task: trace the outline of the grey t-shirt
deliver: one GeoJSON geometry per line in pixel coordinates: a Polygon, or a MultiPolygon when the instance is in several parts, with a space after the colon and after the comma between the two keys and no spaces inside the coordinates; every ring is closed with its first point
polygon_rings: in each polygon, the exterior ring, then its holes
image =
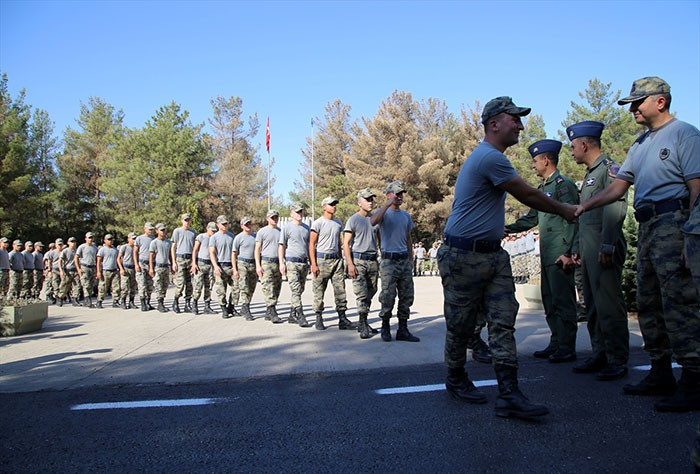
{"type": "Polygon", "coordinates": [[[9,262],[9,255],[7,251],[7,250],[0,248],[0,269],[7,270],[9,270],[10,267],[9,262]]]}
{"type": "Polygon", "coordinates": [[[24,271],[24,259],[22,253],[13,250],[9,252],[9,260],[11,269],[17,271],[24,271]]]}
{"type": "Polygon", "coordinates": [[[209,248],[216,248],[216,259],[218,263],[232,263],[232,255],[234,236],[229,230],[222,234],[220,231],[212,235],[209,240],[209,248]]]}
{"type": "Polygon", "coordinates": [[[24,265],[24,270],[34,270],[34,256],[32,252],[30,251],[25,250],[21,252],[24,260],[23,267],[24,265]]]}
{"type": "Polygon", "coordinates": [[[622,179],[634,185],[634,209],[657,202],[672,199],[681,199],[690,196],[686,181],[700,177],[700,130],[687,123],[674,119],[655,130],[649,130],[640,136],[630,148],[626,160],[617,173],[617,178],[622,179]]]}
{"type": "Polygon", "coordinates": [[[155,238],[151,242],[149,246],[149,253],[155,253],[154,264],[159,265],[169,264],[169,257],[171,245],[171,241],[167,239],[160,240],[162,239],[155,238]]]}
{"type": "Polygon", "coordinates": [[[248,259],[254,259],[255,239],[255,235],[250,234],[246,234],[243,232],[237,234],[234,240],[233,246],[233,250],[238,255],[236,256],[248,259]]]}
{"type": "Polygon", "coordinates": [[[133,252],[134,248],[128,244],[124,244],[119,247],[118,253],[122,256],[122,265],[132,267],[134,266],[133,256],[133,252]]]}
{"type": "Polygon", "coordinates": [[[118,250],[113,247],[110,248],[105,245],[101,247],[98,251],[97,256],[102,258],[102,270],[117,270],[117,260],[118,250]]]}
{"type": "Polygon", "coordinates": [[[269,258],[279,258],[278,249],[281,232],[279,228],[275,227],[273,228],[266,226],[258,231],[256,235],[255,241],[261,243],[261,256],[269,258]]]}
{"type": "MultiPolygon", "coordinates": [[[[68,247],[62,250],[60,257],[63,261],[63,265],[65,270],[75,271],[76,269],[74,258],[76,252],[68,247]]],[[[53,263],[52,266],[53,268],[53,263]]]]}
{"type": "Polygon", "coordinates": [[[372,226],[370,222],[370,217],[364,217],[358,213],[354,213],[348,220],[343,231],[352,233],[351,246],[351,252],[377,254],[376,233],[378,226],[372,226]]]}
{"type": "Polygon", "coordinates": [[[198,259],[206,260],[210,260],[209,247],[210,236],[206,233],[201,233],[196,236],[196,241],[200,242],[200,244],[197,255],[198,259]]]}
{"type": "Polygon", "coordinates": [[[405,210],[389,208],[385,212],[379,226],[381,250],[385,252],[397,253],[408,252],[407,239],[407,234],[414,226],[410,215],[405,210]]]}
{"type": "Polygon", "coordinates": [[[89,245],[85,243],[77,247],[76,255],[78,255],[80,265],[87,265],[96,266],[96,260],[97,248],[93,245],[89,245]]]}
{"type": "Polygon", "coordinates": [[[41,252],[37,251],[33,252],[34,258],[34,265],[35,270],[43,270],[44,268],[44,256],[41,252]]]}
{"type": "Polygon", "coordinates": [[[138,258],[139,262],[149,262],[149,253],[150,245],[154,238],[143,234],[138,236],[135,240],[135,246],[138,247],[138,258]]]}
{"type": "Polygon", "coordinates": [[[192,253],[196,236],[195,232],[191,229],[184,229],[180,227],[174,230],[171,239],[172,242],[175,247],[176,255],[183,255],[187,254],[191,255],[192,253]]]}
{"type": "Polygon", "coordinates": [[[310,229],[308,225],[301,223],[297,225],[290,222],[284,226],[281,232],[279,243],[286,246],[285,258],[308,258],[308,246],[310,229]]]}
{"type": "Polygon", "coordinates": [[[328,219],[322,216],[312,223],[311,230],[318,234],[318,238],[315,251],[323,253],[339,253],[339,248],[340,236],[342,228],[342,223],[338,218],[328,219]]]}
{"type": "Polygon", "coordinates": [[[496,240],[500,241],[504,234],[505,220],[505,208],[506,192],[497,187],[518,176],[507,157],[490,144],[482,141],[474,150],[466,160],[460,171],[456,182],[455,195],[451,210],[445,229],[445,235],[478,240],[496,240]]]}

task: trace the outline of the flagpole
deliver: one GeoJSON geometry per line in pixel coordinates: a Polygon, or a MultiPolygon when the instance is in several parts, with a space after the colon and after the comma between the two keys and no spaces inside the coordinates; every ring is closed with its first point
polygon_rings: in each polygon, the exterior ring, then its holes
{"type": "Polygon", "coordinates": [[[268,208],[268,212],[271,208],[271,201],[270,178],[271,159],[270,148],[270,120],[268,115],[266,129],[266,149],[268,154],[267,177],[267,186],[268,208]]]}
{"type": "Polygon", "coordinates": [[[315,220],[315,182],[314,159],[314,121],[312,117],[311,122],[311,176],[312,198],[312,221],[315,220]]]}

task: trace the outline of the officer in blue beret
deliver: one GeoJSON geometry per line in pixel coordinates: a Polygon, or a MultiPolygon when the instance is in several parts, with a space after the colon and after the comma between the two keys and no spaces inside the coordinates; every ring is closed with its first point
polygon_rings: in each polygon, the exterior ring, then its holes
{"type": "MultiPolygon", "coordinates": [[[[626,307],[621,286],[622,270],[626,255],[626,243],[622,229],[627,209],[626,192],[622,197],[612,203],[584,214],[580,217],[578,238],[574,245],[574,262],[582,267],[584,295],[588,310],[587,325],[592,347],[592,357],[573,367],[574,373],[595,373],[598,380],[607,381],[620,379],[626,375],[629,352],[629,336],[626,307]]],[[[581,190],[581,200],[585,201],[601,192],[615,180],[619,167],[618,163],[601,152],[601,140],[604,124],[596,121],[585,121],[567,127],[566,133],[571,143],[571,152],[576,163],[586,165],[587,171],[581,190]]]]}
{"type": "MultiPolygon", "coordinates": [[[[577,224],[570,224],[559,215],[540,212],[531,208],[528,213],[513,223],[505,226],[506,232],[513,233],[526,231],[539,225],[541,240],[540,247],[541,269],[541,292],[547,323],[551,332],[549,344],[545,349],[535,352],[534,357],[547,359],[552,363],[571,362],[576,360],[575,348],[577,327],[574,272],[572,255],[573,245],[577,232],[577,224]]],[[[560,174],[558,168],[559,152],[563,144],[557,140],[545,139],[534,143],[528,149],[533,159],[533,168],[543,181],[539,188],[549,197],[558,201],[575,205],[579,203],[577,187],[571,179],[560,174]]]]}

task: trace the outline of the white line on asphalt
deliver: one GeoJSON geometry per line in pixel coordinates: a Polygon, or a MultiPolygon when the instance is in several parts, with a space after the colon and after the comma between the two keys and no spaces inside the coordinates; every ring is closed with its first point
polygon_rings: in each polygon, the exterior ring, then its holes
{"type": "MultiPolygon", "coordinates": [[[[445,386],[443,382],[442,384],[437,384],[416,386],[402,387],[379,389],[375,390],[375,393],[379,395],[387,395],[411,393],[438,391],[445,390],[445,386]]],[[[491,386],[497,385],[497,381],[493,379],[490,380],[474,381],[474,385],[478,387],[491,386]]]]}
{"type": "MultiPolygon", "coordinates": [[[[641,366],[634,366],[633,368],[634,370],[647,371],[651,369],[651,365],[643,365],[641,366]]],[[[678,364],[674,362],[673,364],[672,362],[672,368],[680,368],[682,367],[678,364]]]]}
{"type": "Polygon", "coordinates": [[[195,406],[213,404],[222,401],[222,399],[212,398],[199,398],[197,399],[185,399],[163,400],[149,400],[139,401],[117,402],[95,403],[80,404],[72,406],[70,410],[90,410],[113,409],[149,408],[164,407],[195,406]]]}

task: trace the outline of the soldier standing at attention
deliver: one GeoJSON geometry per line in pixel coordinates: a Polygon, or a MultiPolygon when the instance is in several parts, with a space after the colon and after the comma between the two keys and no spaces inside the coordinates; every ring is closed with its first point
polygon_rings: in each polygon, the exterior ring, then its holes
{"type": "Polygon", "coordinates": [[[357,199],[359,210],[348,219],[344,228],[343,249],[348,268],[348,274],[352,280],[359,316],[359,325],[358,329],[361,339],[367,339],[373,336],[377,331],[370,327],[368,320],[371,302],[378,289],[378,282],[379,266],[377,261],[376,228],[370,222],[370,214],[374,206],[375,195],[369,187],[358,192],[357,199]]]}
{"type": "Polygon", "coordinates": [[[408,321],[410,313],[410,308],[414,300],[414,290],[411,267],[413,258],[412,251],[413,246],[410,231],[415,227],[408,212],[399,209],[403,202],[405,190],[401,182],[395,181],[386,188],[387,203],[371,216],[370,222],[374,226],[379,225],[381,253],[382,260],[380,265],[381,291],[379,298],[381,305],[380,316],[382,320],[381,335],[382,340],[386,342],[392,341],[390,329],[390,320],[396,297],[398,293],[397,315],[399,322],[395,340],[399,341],[420,342],[419,338],[412,335],[408,329],[408,321]]]}
{"type": "MultiPolygon", "coordinates": [[[[538,358],[546,358],[552,363],[570,362],[576,360],[575,350],[577,326],[575,287],[572,248],[577,232],[577,225],[568,223],[560,216],[531,209],[528,213],[512,224],[504,226],[507,233],[522,232],[538,225],[541,233],[541,289],[546,321],[551,331],[550,342],[544,350],[536,351],[533,355],[538,358]]],[[[539,187],[542,192],[556,201],[578,205],[578,191],[574,182],[558,172],[559,152],[563,143],[555,140],[541,140],[528,147],[533,160],[533,168],[544,181],[539,187]]]]}
{"type": "Polygon", "coordinates": [[[228,229],[228,221],[225,215],[219,215],[216,221],[219,231],[210,237],[209,246],[210,259],[214,270],[215,280],[214,289],[219,301],[222,311],[222,318],[227,319],[234,316],[234,310],[233,304],[229,303],[227,293],[228,287],[232,286],[233,280],[232,258],[234,235],[228,229]]]}
{"type": "Polygon", "coordinates": [[[164,301],[170,281],[170,276],[171,268],[174,274],[175,263],[172,259],[171,252],[171,242],[167,237],[167,227],[162,223],[157,223],[155,227],[157,235],[151,242],[149,246],[149,275],[153,278],[154,288],[157,298],[157,310],[163,314],[169,311],[164,305],[164,301]]]}
{"type": "Polygon", "coordinates": [[[340,240],[342,228],[342,224],[340,220],[334,217],[338,200],[333,197],[329,196],[322,200],[323,215],[313,222],[310,229],[309,252],[313,282],[312,286],[314,298],[313,308],[316,316],[315,329],[320,330],[325,330],[322,313],[324,309],[324,295],[329,281],[331,281],[335,299],[335,308],[338,314],[339,321],[338,326],[340,330],[357,329],[357,324],[353,323],[346,317],[347,305],[343,261],[340,249],[340,240]]]}
{"type": "Polygon", "coordinates": [[[245,216],[240,221],[242,231],[234,237],[233,248],[233,276],[240,295],[241,309],[241,313],[248,322],[254,319],[250,309],[250,303],[256,287],[257,281],[255,258],[255,236],[252,231],[252,220],[249,216],[245,216]]]}
{"type": "Polygon", "coordinates": [[[437,254],[439,247],[438,242],[434,242],[433,246],[428,250],[429,259],[430,263],[430,275],[432,276],[435,274],[439,276],[438,270],[437,259],[437,254]]]}
{"type": "Polygon", "coordinates": [[[120,278],[120,283],[123,309],[130,309],[135,306],[134,302],[137,288],[134,259],[134,243],[137,236],[133,231],[127,235],[128,242],[118,247],[117,264],[119,268],[120,278]]]}
{"type": "Polygon", "coordinates": [[[68,246],[63,249],[63,241],[56,240],[56,247],[59,252],[58,254],[59,258],[56,264],[60,279],[59,290],[59,296],[58,303],[60,307],[71,293],[72,305],[76,307],[81,306],[79,301],[80,295],[80,280],[75,261],[75,256],[77,245],[77,239],[71,236],[68,240],[68,246]]]}
{"type": "Polygon", "coordinates": [[[78,247],[74,257],[75,264],[80,280],[87,306],[91,308],[95,306],[92,303],[92,296],[96,283],[96,265],[97,247],[93,244],[94,234],[88,231],[85,235],[85,242],[78,247]]]}
{"type": "Polygon", "coordinates": [[[22,244],[21,240],[17,239],[13,243],[13,249],[8,255],[10,267],[10,281],[8,293],[9,297],[16,299],[21,298],[23,283],[24,259],[22,252],[22,244]]]}
{"type": "Polygon", "coordinates": [[[9,243],[9,239],[3,236],[0,240],[0,300],[3,300],[7,295],[9,288],[9,276],[10,268],[9,255],[7,250],[9,243]]]}
{"type": "Polygon", "coordinates": [[[266,312],[265,319],[277,324],[282,322],[277,313],[276,307],[281,289],[281,278],[278,249],[281,232],[277,226],[279,215],[278,211],[272,209],[268,211],[266,216],[268,225],[257,232],[255,240],[255,250],[256,272],[261,281],[262,288],[266,303],[266,312]]]}
{"type": "Polygon", "coordinates": [[[35,242],[33,255],[34,257],[34,268],[32,296],[38,300],[43,287],[45,271],[44,262],[44,256],[42,252],[44,247],[42,242],[35,242]]]}
{"type": "Polygon", "coordinates": [[[51,258],[54,254],[55,242],[49,242],[48,249],[43,258],[44,260],[43,264],[45,269],[45,300],[55,305],[57,298],[58,288],[54,288],[52,278],[51,258]]]}
{"type": "Polygon", "coordinates": [[[631,185],[635,185],[634,200],[635,216],[638,222],[637,285],[638,318],[645,349],[651,357],[651,371],[637,384],[627,384],[622,389],[629,395],[668,395],[653,405],[656,410],[680,412],[700,410],[700,297],[689,270],[681,260],[684,242],[683,228],[700,192],[700,130],[675,118],[670,111],[671,97],[670,86],[659,77],[645,77],[634,82],[629,96],[618,101],[619,105],[630,104],[630,110],[638,124],[646,126],[647,130],[634,142],[614,181],[602,192],[583,203],[577,211],[577,215],[619,200],[631,185]],[[672,354],[682,367],[681,378],[677,383],[672,371],[672,354]]]}
{"type": "Polygon", "coordinates": [[[185,303],[184,312],[191,312],[192,284],[191,264],[192,256],[196,234],[190,227],[190,223],[191,217],[189,213],[184,213],[181,217],[182,226],[174,230],[172,236],[172,259],[175,263],[175,281],[176,289],[172,308],[175,313],[180,313],[179,303],[179,299],[182,295],[184,289],[185,297],[185,303]]]}
{"type": "Polygon", "coordinates": [[[112,308],[119,308],[120,292],[120,276],[117,261],[119,252],[113,245],[113,238],[112,234],[106,234],[103,240],[104,245],[99,248],[97,254],[97,265],[96,263],[98,286],[98,295],[97,308],[102,309],[104,300],[108,289],[110,290],[113,301],[112,308]]]}
{"type": "MultiPolygon", "coordinates": [[[[582,215],[579,220],[579,233],[574,245],[573,257],[576,264],[580,266],[583,279],[583,299],[588,307],[587,316],[587,325],[592,347],[592,357],[572,368],[575,373],[597,373],[596,378],[602,381],[616,380],[626,376],[629,351],[629,336],[627,311],[622,290],[622,273],[627,247],[622,229],[627,210],[626,193],[622,198],[606,206],[582,215]]],[[[581,200],[585,201],[601,192],[614,181],[620,167],[615,161],[601,153],[601,137],[604,127],[603,122],[585,121],[570,126],[565,130],[571,142],[572,155],[577,163],[586,165],[587,173],[582,185],[581,200]]]]}
{"type": "Polygon", "coordinates": [[[23,286],[21,294],[22,298],[33,298],[34,278],[34,264],[35,264],[33,252],[33,242],[27,240],[24,245],[24,250],[21,252],[24,260],[23,264],[24,268],[23,273],[23,286]]]}
{"type": "Polygon", "coordinates": [[[419,242],[415,250],[416,264],[416,276],[422,276],[424,272],[426,250],[422,242],[419,242]]]}
{"type": "Polygon", "coordinates": [[[150,304],[151,295],[153,291],[153,280],[149,272],[149,252],[150,244],[153,240],[154,225],[150,222],[144,223],[144,233],[136,238],[134,244],[134,253],[133,258],[135,266],[136,277],[139,289],[139,294],[141,307],[141,311],[147,311],[155,309],[150,304]]]}
{"type": "Polygon", "coordinates": [[[210,238],[217,230],[217,226],[215,222],[209,222],[206,228],[206,232],[197,235],[193,248],[193,252],[191,266],[191,273],[195,276],[194,285],[194,300],[192,310],[194,314],[199,314],[198,301],[203,291],[204,302],[204,306],[203,310],[204,314],[215,314],[215,312],[211,307],[211,292],[214,280],[213,268],[211,262],[209,251],[209,244],[210,238]]]}
{"type": "Polygon", "coordinates": [[[288,321],[291,325],[295,323],[302,327],[310,327],[303,312],[303,304],[301,298],[304,291],[309,269],[308,256],[310,227],[302,222],[304,210],[303,204],[297,202],[293,204],[290,209],[291,220],[281,231],[279,243],[279,251],[280,271],[283,277],[286,274],[291,292],[291,308],[288,321]]]}

